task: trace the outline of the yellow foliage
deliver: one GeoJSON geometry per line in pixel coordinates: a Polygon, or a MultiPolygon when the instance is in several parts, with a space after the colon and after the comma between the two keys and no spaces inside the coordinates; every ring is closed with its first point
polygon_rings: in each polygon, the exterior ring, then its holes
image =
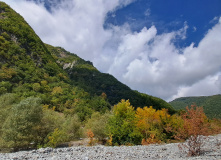
{"type": "Polygon", "coordinates": [[[8,68],[3,66],[0,71],[0,79],[8,79],[12,78],[12,76],[16,75],[16,71],[12,68],[8,68]]]}
{"type": "Polygon", "coordinates": [[[135,117],[136,117],[136,125],[138,129],[143,135],[145,138],[145,143],[149,143],[153,142],[152,138],[155,141],[157,141],[157,137],[156,135],[160,136],[161,133],[162,135],[163,123],[163,122],[168,121],[166,120],[170,118],[170,115],[168,114],[166,109],[158,110],[154,109],[151,105],[150,107],[138,108],[137,109],[135,117]],[[150,136],[150,140],[149,138],[150,136]]]}
{"type": "Polygon", "coordinates": [[[182,136],[184,132],[184,121],[181,116],[180,116],[176,114],[175,114],[171,116],[170,116],[169,120],[167,122],[164,127],[164,129],[165,129],[167,133],[172,133],[173,136],[170,138],[180,139],[184,136],[182,136]]]}
{"type": "Polygon", "coordinates": [[[112,140],[113,142],[112,133],[109,137],[108,141],[107,139],[107,144],[110,146],[112,146],[112,140]]]}
{"type": "Polygon", "coordinates": [[[42,86],[45,86],[49,83],[45,80],[43,80],[40,82],[42,86]]]}
{"type": "Polygon", "coordinates": [[[145,133],[145,136],[147,139],[148,133],[151,129],[154,124],[160,123],[160,119],[159,112],[158,113],[155,108],[154,110],[151,105],[151,107],[147,108],[149,107],[144,107],[143,109],[141,108],[137,108],[136,115],[135,114],[136,120],[136,124],[139,130],[140,130],[145,133]]]}
{"type": "Polygon", "coordinates": [[[43,110],[48,110],[49,106],[50,105],[43,105],[43,110]]]}
{"type": "Polygon", "coordinates": [[[113,110],[115,115],[118,116],[126,115],[131,114],[134,112],[134,107],[132,106],[131,105],[129,101],[130,100],[126,100],[126,102],[123,98],[121,101],[121,102],[114,106],[113,110]]]}
{"type": "Polygon", "coordinates": [[[62,88],[60,86],[58,87],[54,87],[52,91],[52,95],[58,94],[62,94],[63,92],[62,88]]]}
{"type": "Polygon", "coordinates": [[[50,134],[52,135],[48,136],[48,140],[49,140],[47,145],[51,147],[55,147],[60,143],[63,141],[64,141],[65,137],[65,135],[63,131],[58,129],[57,127],[55,130],[54,128],[54,131],[50,134]]]}

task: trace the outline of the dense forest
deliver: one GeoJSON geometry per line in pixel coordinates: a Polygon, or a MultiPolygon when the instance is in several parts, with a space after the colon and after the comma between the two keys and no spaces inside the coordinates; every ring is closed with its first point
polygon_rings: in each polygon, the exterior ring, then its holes
{"type": "Polygon", "coordinates": [[[221,118],[221,95],[212,95],[214,96],[209,96],[191,97],[184,97],[178,98],[170,102],[170,103],[175,109],[180,110],[184,110],[186,106],[190,106],[194,104],[199,105],[197,106],[202,106],[206,115],[210,118],[221,118]]]}
{"type": "Polygon", "coordinates": [[[130,99],[131,104],[136,107],[142,107],[140,106],[150,105],[155,107],[153,108],[159,109],[163,107],[168,109],[170,113],[174,113],[174,111],[170,104],[159,98],[155,97],[132,90],[127,86],[118,81],[116,78],[109,74],[101,73],[95,68],[91,62],[83,60],[76,55],[67,51],[60,47],[54,47],[46,44],[46,46],[58,64],[60,64],[68,75],[71,80],[72,84],[81,88],[92,96],[97,95],[102,95],[102,92],[106,94],[108,101],[111,105],[117,104],[122,99],[130,99]]]}
{"type": "Polygon", "coordinates": [[[167,142],[172,140],[185,139],[192,135],[198,133],[192,133],[194,127],[199,127],[199,131],[203,129],[207,128],[207,132],[199,132],[209,134],[216,133],[220,130],[219,120],[209,120],[204,113],[202,109],[195,106],[183,112],[176,112],[170,104],[159,98],[131,90],[128,86],[124,85],[111,75],[99,72],[91,62],[83,60],[75,54],[69,52],[60,47],[55,47],[43,43],[33,30],[21,16],[10,8],[7,4],[0,2],[0,122],[0,150],[3,151],[45,147],[55,147],[63,143],[75,140],[79,138],[86,137],[90,138],[90,145],[94,144],[94,138],[103,143],[109,145],[124,145],[145,144],[167,142]],[[186,126],[191,126],[188,130],[186,126]]]}

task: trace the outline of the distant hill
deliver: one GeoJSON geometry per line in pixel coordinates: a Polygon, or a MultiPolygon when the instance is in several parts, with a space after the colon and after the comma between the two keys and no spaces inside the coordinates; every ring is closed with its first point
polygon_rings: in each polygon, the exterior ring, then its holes
{"type": "Polygon", "coordinates": [[[14,93],[21,99],[29,97],[40,97],[42,101],[42,104],[47,105],[51,108],[54,108],[58,111],[67,113],[71,112],[78,114],[82,121],[94,111],[104,112],[106,109],[110,109],[110,106],[118,103],[122,99],[129,99],[132,105],[136,107],[151,106],[157,109],[166,108],[168,109],[170,113],[174,113],[174,109],[168,103],[161,99],[134,91],[127,86],[123,84],[111,75],[102,73],[95,68],[91,62],[83,60],[75,54],[70,53],[59,47],[54,47],[43,43],[24,19],[17,13],[4,3],[0,1],[0,96],[9,93],[14,93]]]}
{"type": "Polygon", "coordinates": [[[204,109],[204,111],[208,117],[213,118],[221,118],[221,96],[220,94],[218,95],[209,96],[191,97],[186,97],[178,98],[170,102],[169,102],[174,108],[178,110],[183,109],[185,109],[186,106],[190,106],[189,107],[193,104],[196,104],[198,106],[202,106],[204,109]]]}

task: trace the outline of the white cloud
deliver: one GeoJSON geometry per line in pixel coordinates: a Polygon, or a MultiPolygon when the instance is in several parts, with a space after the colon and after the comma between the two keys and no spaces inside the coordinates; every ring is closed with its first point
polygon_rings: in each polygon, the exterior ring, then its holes
{"type": "Polygon", "coordinates": [[[209,22],[212,23],[217,23],[218,20],[219,22],[220,17],[216,16],[209,22]]]}
{"type": "Polygon", "coordinates": [[[84,0],[70,0],[62,1],[62,3],[53,10],[52,8],[52,13],[47,12],[45,8],[43,7],[43,3],[38,5],[32,2],[22,1],[24,0],[16,1],[14,0],[8,3],[27,20],[29,24],[33,27],[37,34],[41,37],[43,41],[56,46],[61,46],[68,50],[73,51],[77,53],[85,59],[90,60],[97,56],[102,52],[102,48],[107,40],[111,38],[111,32],[103,29],[103,26],[106,14],[110,11],[112,11],[118,7],[122,7],[134,1],[130,0],[125,1],[121,0],[111,0],[113,1],[97,0],[92,1],[84,0]]]}
{"type": "Polygon", "coordinates": [[[147,17],[149,17],[151,14],[151,9],[149,8],[145,11],[144,15],[147,17]]]}
{"type": "Polygon", "coordinates": [[[176,95],[188,96],[192,92],[192,95],[209,95],[213,92],[217,94],[218,92],[213,88],[218,88],[220,84],[215,84],[211,83],[213,79],[208,79],[208,76],[213,76],[220,72],[221,63],[221,46],[218,44],[221,44],[221,24],[219,23],[213,27],[201,41],[198,47],[194,47],[193,44],[188,47],[181,50],[175,47],[172,42],[178,33],[174,32],[168,33],[161,35],[155,35],[153,44],[146,44],[151,49],[147,50],[147,54],[140,59],[137,58],[128,65],[126,74],[124,72],[124,81],[135,89],[155,95],[168,100],[172,97],[177,97],[176,95]],[[157,60],[153,62],[147,59],[147,55],[152,58],[157,60]],[[192,90],[202,88],[193,92],[192,90]],[[204,91],[208,90],[208,92],[204,91]]]}
{"type": "Polygon", "coordinates": [[[220,94],[221,90],[221,77],[220,73],[218,74],[213,76],[209,76],[190,86],[183,86],[178,89],[178,91],[177,95],[175,95],[170,99],[172,100],[179,97],[184,97],[188,95],[189,96],[200,96],[211,95],[220,94]]]}
{"type": "Polygon", "coordinates": [[[99,70],[113,74],[114,76],[134,89],[168,100],[181,96],[191,96],[208,95],[221,93],[221,42],[221,20],[206,34],[197,47],[192,44],[185,48],[177,48],[173,43],[178,39],[185,40],[188,26],[186,21],[180,30],[162,34],[157,34],[157,29],[154,25],[150,28],[144,27],[140,32],[132,32],[128,23],[121,26],[111,26],[107,29],[103,28],[106,16],[106,14],[126,5],[133,2],[135,0],[122,1],[124,0],[114,0],[110,1],[102,0],[96,0],[92,1],[86,0],[68,0],[63,2],[61,6],[56,7],[56,10],[52,10],[52,13],[47,12],[43,6],[21,0],[13,0],[9,2],[5,1],[8,3],[27,20],[44,42],[57,46],[61,46],[70,51],[76,53],[84,59],[93,61],[95,65],[99,70]]]}
{"type": "Polygon", "coordinates": [[[195,32],[197,31],[197,28],[195,26],[192,28],[194,33],[195,32]]]}

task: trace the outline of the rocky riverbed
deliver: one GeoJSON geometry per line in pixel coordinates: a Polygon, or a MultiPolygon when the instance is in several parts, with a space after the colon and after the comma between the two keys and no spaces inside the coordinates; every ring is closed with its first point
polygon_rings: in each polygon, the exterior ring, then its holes
{"type": "Polygon", "coordinates": [[[157,144],[145,146],[117,146],[111,147],[98,145],[98,146],[89,147],[85,146],[76,146],[65,148],[42,148],[37,150],[27,151],[23,151],[12,153],[0,153],[0,160],[29,160],[73,160],[77,159],[82,160],[112,160],[155,160],[179,160],[177,159],[184,160],[188,159],[193,160],[194,159],[201,160],[221,160],[221,133],[220,135],[212,136],[208,137],[205,144],[202,149],[204,153],[200,156],[194,157],[188,157],[186,151],[187,150],[180,150],[178,146],[181,143],[161,144],[157,144]]]}

